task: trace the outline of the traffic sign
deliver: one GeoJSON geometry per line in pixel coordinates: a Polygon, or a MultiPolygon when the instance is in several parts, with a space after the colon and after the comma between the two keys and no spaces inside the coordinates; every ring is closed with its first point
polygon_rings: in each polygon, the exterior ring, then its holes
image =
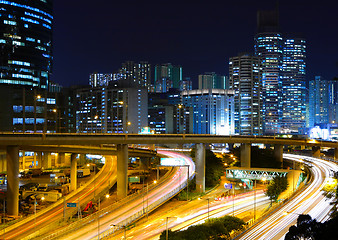
{"type": "Polygon", "coordinates": [[[232,185],[230,182],[229,184],[227,183],[224,184],[225,189],[232,189],[232,185]]]}
{"type": "Polygon", "coordinates": [[[67,207],[76,207],[77,204],[76,203],[72,203],[68,202],[67,205],[67,207]]]}

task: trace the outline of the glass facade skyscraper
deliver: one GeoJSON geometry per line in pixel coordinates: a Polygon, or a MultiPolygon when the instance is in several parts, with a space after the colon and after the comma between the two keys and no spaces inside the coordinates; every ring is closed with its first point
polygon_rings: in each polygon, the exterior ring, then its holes
{"type": "Polygon", "coordinates": [[[8,1],[0,0],[0,45],[1,49],[0,58],[0,84],[22,85],[47,89],[50,75],[52,68],[52,24],[53,20],[52,11],[53,0],[42,0],[44,1],[33,0],[29,1],[21,0],[8,1]]]}
{"type": "Polygon", "coordinates": [[[307,94],[305,74],[306,66],[305,62],[306,56],[306,41],[302,38],[292,38],[288,37],[284,40],[283,53],[282,80],[282,120],[281,133],[300,133],[301,129],[305,129],[306,125],[306,92],[307,94]]]}
{"type": "Polygon", "coordinates": [[[235,130],[235,134],[246,135],[262,135],[262,118],[261,114],[262,106],[261,87],[262,89],[261,79],[260,64],[259,57],[248,54],[241,54],[238,56],[230,58],[229,65],[229,89],[235,91],[234,100],[234,108],[235,130]]]}
{"type": "Polygon", "coordinates": [[[262,86],[263,106],[262,104],[263,123],[263,130],[264,134],[269,135],[280,133],[287,133],[296,134],[306,127],[306,85],[305,80],[306,66],[305,62],[306,54],[306,43],[303,38],[295,37],[285,37],[279,30],[279,14],[277,9],[272,11],[258,11],[258,32],[255,37],[255,54],[260,57],[261,65],[262,86]]]}

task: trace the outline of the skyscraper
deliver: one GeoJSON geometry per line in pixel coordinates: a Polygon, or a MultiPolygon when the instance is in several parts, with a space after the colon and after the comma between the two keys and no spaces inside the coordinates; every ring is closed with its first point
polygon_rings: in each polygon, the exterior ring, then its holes
{"type": "Polygon", "coordinates": [[[280,121],[282,114],[281,107],[282,93],[281,91],[282,87],[281,78],[283,54],[283,39],[281,34],[279,31],[279,25],[278,10],[274,11],[259,11],[257,16],[258,24],[258,32],[255,37],[255,54],[260,57],[261,61],[263,102],[263,129],[265,134],[273,134],[279,132],[280,125],[280,121]]]}
{"type": "Polygon", "coordinates": [[[306,65],[305,61],[306,57],[306,43],[304,38],[292,36],[283,36],[279,29],[279,14],[278,9],[271,11],[259,11],[257,16],[258,24],[258,32],[255,37],[255,54],[260,57],[261,64],[262,80],[263,106],[262,108],[263,118],[263,133],[269,135],[279,133],[288,133],[295,134],[302,133],[306,126],[306,85],[305,81],[306,65]]]}
{"type": "Polygon", "coordinates": [[[0,84],[22,85],[47,89],[52,67],[52,22],[53,24],[52,7],[53,3],[52,0],[36,1],[16,0],[14,1],[0,1],[0,46],[1,50],[0,55],[0,84]]]}
{"type": "Polygon", "coordinates": [[[282,118],[281,133],[292,133],[294,134],[303,132],[306,126],[306,98],[307,92],[305,75],[306,66],[305,61],[306,55],[306,50],[305,39],[298,37],[286,37],[284,41],[283,50],[282,82],[282,118]]]}
{"type": "Polygon", "coordinates": [[[261,114],[262,102],[261,92],[262,86],[261,81],[260,62],[259,57],[248,54],[241,54],[238,56],[230,58],[229,65],[229,89],[235,91],[234,100],[234,112],[235,130],[235,134],[246,135],[262,135],[262,118],[261,114]]]}
{"type": "Polygon", "coordinates": [[[329,81],[324,79],[320,76],[315,76],[315,79],[310,80],[309,87],[309,127],[311,128],[315,126],[316,125],[329,123],[329,93],[330,95],[329,81]]]}
{"type": "Polygon", "coordinates": [[[204,74],[202,74],[198,76],[198,89],[226,89],[226,77],[224,76],[219,75],[214,72],[207,72],[204,74]]]}
{"type": "Polygon", "coordinates": [[[174,66],[170,63],[165,64],[157,65],[155,67],[155,74],[154,82],[155,92],[166,92],[171,88],[180,88],[181,81],[183,80],[183,76],[182,67],[180,66],[174,66]]]}
{"type": "Polygon", "coordinates": [[[128,88],[129,87],[143,87],[148,89],[149,90],[150,89],[151,81],[151,67],[149,63],[147,62],[142,62],[136,63],[132,61],[127,61],[123,63],[122,62],[122,67],[119,71],[119,79],[117,79],[119,82],[119,86],[128,88]]]}

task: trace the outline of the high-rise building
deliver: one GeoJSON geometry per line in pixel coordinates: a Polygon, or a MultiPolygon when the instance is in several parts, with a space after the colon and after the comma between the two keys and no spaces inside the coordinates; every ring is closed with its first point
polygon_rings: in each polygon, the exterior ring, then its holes
{"type": "Polygon", "coordinates": [[[193,111],[192,107],[187,107],[181,104],[171,104],[170,102],[169,93],[150,93],[148,97],[148,115],[149,127],[157,134],[174,134],[193,133],[193,111]]]}
{"type": "Polygon", "coordinates": [[[143,128],[148,126],[148,109],[147,90],[144,88],[118,88],[109,86],[107,87],[86,88],[78,89],[76,92],[76,101],[78,105],[76,113],[76,126],[77,132],[90,133],[139,133],[143,128]]]}
{"type": "Polygon", "coordinates": [[[324,79],[320,76],[315,76],[315,79],[310,80],[309,85],[309,127],[311,128],[317,125],[330,123],[329,122],[329,112],[330,104],[329,106],[330,100],[330,96],[329,98],[330,92],[330,86],[329,81],[324,79]]]}
{"type": "Polygon", "coordinates": [[[338,122],[338,78],[332,79],[334,80],[329,81],[329,122],[333,124],[337,124],[338,122]]]}
{"type": "Polygon", "coordinates": [[[122,67],[119,71],[119,74],[116,74],[115,76],[119,82],[118,86],[127,88],[132,87],[142,87],[146,88],[150,91],[151,81],[151,67],[149,63],[148,62],[144,62],[136,63],[132,61],[128,61],[123,63],[122,62],[122,67]]]}
{"type": "Polygon", "coordinates": [[[185,78],[185,79],[180,82],[180,86],[179,90],[181,91],[188,90],[192,90],[192,82],[190,78],[188,77],[185,78]]]}
{"type": "Polygon", "coordinates": [[[170,63],[166,63],[168,64],[155,65],[155,71],[154,84],[155,92],[166,92],[171,88],[175,88],[179,89],[180,87],[181,82],[183,79],[183,74],[182,67],[180,66],[174,66],[170,63]]]}
{"type": "Polygon", "coordinates": [[[269,135],[279,133],[290,133],[292,134],[303,133],[306,126],[306,87],[305,80],[306,66],[305,62],[306,54],[306,43],[304,39],[300,37],[287,37],[283,36],[279,29],[279,13],[277,9],[272,11],[259,11],[257,19],[258,21],[258,32],[255,37],[255,54],[260,57],[261,63],[263,103],[262,107],[263,123],[263,133],[269,135]]]}
{"type": "Polygon", "coordinates": [[[306,63],[305,65],[306,51],[305,39],[298,37],[287,37],[284,39],[283,52],[282,78],[282,106],[281,133],[288,133],[295,134],[304,132],[306,125],[306,100],[307,92],[305,75],[306,63]]]}
{"type": "Polygon", "coordinates": [[[202,74],[198,76],[198,89],[226,89],[226,77],[224,76],[219,75],[214,72],[207,72],[204,74],[202,74]]]}
{"type": "Polygon", "coordinates": [[[282,98],[282,87],[281,78],[283,54],[283,39],[281,34],[279,31],[279,24],[278,11],[259,11],[257,16],[258,24],[258,32],[255,37],[255,54],[260,57],[261,61],[263,103],[262,114],[263,112],[263,130],[265,134],[271,134],[278,133],[281,125],[280,121],[282,114],[281,102],[282,98]]]}
{"type": "Polygon", "coordinates": [[[261,92],[262,88],[260,66],[260,61],[259,57],[248,54],[241,54],[238,56],[230,58],[229,63],[229,89],[234,91],[234,112],[235,130],[235,134],[246,135],[262,135],[262,118],[261,114],[262,106],[262,101],[261,92]]]}
{"type": "Polygon", "coordinates": [[[183,105],[189,107],[193,107],[193,123],[194,121],[193,130],[193,134],[205,134],[226,135],[230,135],[234,134],[234,120],[233,116],[234,106],[234,93],[232,90],[216,89],[198,89],[196,90],[184,91],[181,93],[183,105]]]}
{"type": "Polygon", "coordinates": [[[110,73],[91,73],[89,77],[89,85],[93,87],[106,86],[108,86],[111,81],[113,81],[114,74],[110,73]]]}
{"type": "Polygon", "coordinates": [[[0,1],[0,45],[1,49],[0,54],[0,84],[21,85],[40,88],[47,89],[52,68],[52,29],[53,23],[52,8],[53,4],[52,0],[35,1],[19,0],[13,1],[0,1]]]}

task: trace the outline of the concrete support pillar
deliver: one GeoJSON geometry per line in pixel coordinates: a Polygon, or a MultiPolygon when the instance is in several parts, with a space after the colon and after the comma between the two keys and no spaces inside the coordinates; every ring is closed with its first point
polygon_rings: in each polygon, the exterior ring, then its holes
{"type": "Polygon", "coordinates": [[[71,166],[71,155],[73,154],[68,154],[66,155],[65,153],[65,160],[64,165],[67,166],[71,166]]]}
{"type": "Polygon", "coordinates": [[[19,212],[19,158],[19,147],[17,146],[7,146],[7,200],[7,212],[9,215],[13,215],[18,216],[19,212]]]}
{"type": "Polygon", "coordinates": [[[334,151],[334,160],[336,160],[337,162],[338,158],[338,148],[335,148],[334,151]]]}
{"type": "Polygon", "coordinates": [[[25,151],[22,151],[22,169],[25,170],[26,168],[26,164],[25,151]]]}
{"type": "Polygon", "coordinates": [[[121,199],[127,196],[128,184],[127,172],[128,168],[128,145],[126,144],[118,144],[117,147],[117,199],[121,199]]]}
{"type": "Polygon", "coordinates": [[[7,165],[6,156],[6,152],[2,153],[0,153],[0,172],[2,173],[7,171],[7,165]]]}
{"type": "Polygon", "coordinates": [[[283,145],[274,145],[274,156],[279,163],[280,163],[280,167],[283,168],[283,145]]]}
{"type": "Polygon", "coordinates": [[[140,164],[139,166],[140,170],[148,170],[149,166],[149,162],[150,162],[149,158],[141,157],[143,158],[140,158],[139,164],[140,164]]]}
{"type": "Polygon", "coordinates": [[[37,159],[36,157],[35,165],[37,168],[41,168],[42,166],[42,152],[38,152],[36,153],[37,155],[37,159]]]}
{"type": "Polygon", "coordinates": [[[71,180],[70,178],[71,184],[71,190],[74,191],[77,189],[77,157],[76,159],[77,154],[72,153],[70,157],[71,159],[71,163],[70,176],[71,180]]]}
{"type": "Polygon", "coordinates": [[[251,144],[247,143],[245,143],[241,145],[241,152],[240,156],[241,160],[241,167],[247,168],[251,168],[251,144]]]}
{"type": "Polygon", "coordinates": [[[196,191],[199,193],[204,193],[205,191],[205,145],[201,143],[197,143],[199,144],[196,144],[195,165],[196,163],[195,169],[196,167],[196,191]]]}
{"type": "Polygon", "coordinates": [[[234,147],[234,143],[228,143],[228,145],[229,151],[233,151],[234,147]]]}
{"type": "Polygon", "coordinates": [[[65,153],[58,153],[58,164],[59,166],[63,166],[65,162],[65,153]]]}
{"type": "Polygon", "coordinates": [[[320,147],[318,146],[313,146],[312,149],[312,156],[316,158],[320,158],[320,147]]]}
{"type": "Polygon", "coordinates": [[[42,164],[41,162],[42,168],[47,169],[52,168],[52,159],[51,159],[52,157],[50,153],[46,152],[43,153],[42,164]]]}

